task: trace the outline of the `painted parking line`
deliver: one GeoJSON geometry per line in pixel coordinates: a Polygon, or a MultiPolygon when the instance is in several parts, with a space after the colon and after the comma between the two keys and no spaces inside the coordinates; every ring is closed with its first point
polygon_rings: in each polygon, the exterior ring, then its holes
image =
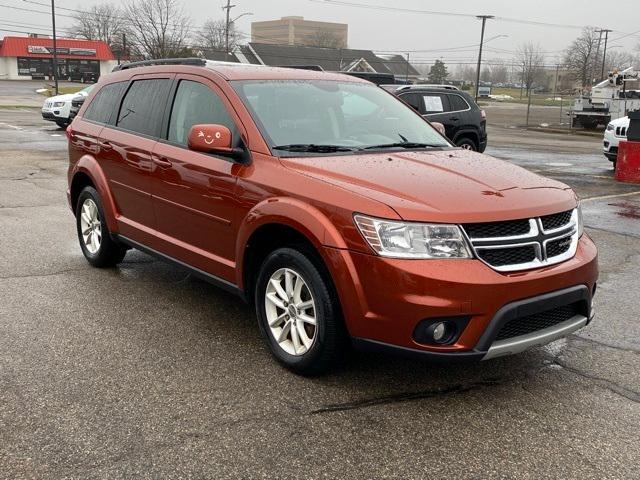
{"type": "Polygon", "coordinates": [[[2,122],[0,122],[0,126],[4,126],[12,129],[19,130],[23,130],[23,128],[18,126],[12,125],[2,122]]]}
{"type": "Polygon", "coordinates": [[[640,195],[640,191],[636,191],[634,192],[630,192],[619,194],[599,196],[594,197],[590,197],[582,199],[581,200],[582,203],[590,202],[594,201],[610,199],[614,198],[627,197],[631,196],[640,195]]]}

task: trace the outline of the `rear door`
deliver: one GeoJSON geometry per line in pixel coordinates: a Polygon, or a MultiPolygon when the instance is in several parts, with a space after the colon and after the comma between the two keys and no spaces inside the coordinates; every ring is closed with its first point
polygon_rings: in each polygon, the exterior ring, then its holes
{"type": "Polygon", "coordinates": [[[238,175],[243,167],[228,157],[189,150],[187,146],[188,133],[194,124],[218,124],[227,126],[231,132],[234,145],[238,147],[243,126],[227,98],[214,82],[204,77],[184,74],[177,76],[165,127],[161,139],[155,146],[153,152],[154,167],[152,192],[162,251],[175,258],[229,281],[235,281],[235,233],[238,227],[238,200],[234,194],[238,175]]]}
{"type": "Polygon", "coordinates": [[[447,95],[445,93],[433,92],[421,92],[420,94],[424,105],[423,116],[432,122],[441,122],[445,127],[447,137],[452,139],[458,127],[458,121],[452,119],[449,113],[450,107],[447,95]]]}
{"type": "Polygon", "coordinates": [[[172,80],[174,75],[158,74],[157,75],[135,76],[128,84],[113,125],[106,126],[101,132],[100,145],[100,161],[107,178],[117,206],[119,227],[121,234],[147,244],[153,244],[153,232],[156,225],[151,196],[151,176],[153,169],[151,153],[157,141],[172,80]]]}

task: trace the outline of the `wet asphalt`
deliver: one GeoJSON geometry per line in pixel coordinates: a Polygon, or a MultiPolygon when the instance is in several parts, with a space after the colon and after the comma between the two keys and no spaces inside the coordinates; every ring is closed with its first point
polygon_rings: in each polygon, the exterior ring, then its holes
{"type": "Polygon", "coordinates": [[[640,186],[615,183],[610,164],[599,152],[600,139],[565,137],[492,126],[488,153],[570,184],[584,199],[586,228],[599,247],[601,271],[594,322],[576,334],[520,355],[474,364],[435,365],[391,357],[354,353],[339,372],[314,380],[295,376],[275,364],[262,342],[251,309],[231,296],[143,253],[130,252],[118,269],[94,270],[84,260],[76,241],[73,217],[66,204],[66,146],[64,132],[38,118],[38,110],[0,108],[0,478],[377,478],[570,479],[640,478],[640,275],[640,186]]]}

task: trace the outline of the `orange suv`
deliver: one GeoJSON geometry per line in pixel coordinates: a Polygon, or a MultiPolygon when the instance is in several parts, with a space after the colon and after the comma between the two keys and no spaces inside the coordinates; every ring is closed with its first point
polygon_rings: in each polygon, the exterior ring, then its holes
{"type": "Polygon", "coordinates": [[[434,359],[487,359],[518,352],[572,333],[590,321],[598,271],[596,246],[583,231],[579,200],[571,188],[508,163],[455,147],[415,111],[389,93],[363,80],[339,74],[183,59],[130,63],[101,78],[67,131],[69,142],[68,199],[76,218],[80,246],[90,264],[101,268],[117,265],[132,247],[176,264],[254,304],[260,328],[275,358],[294,371],[306,375],[322,373],[336,363],[350,343],[365,349],[390,351],[434,359]]]}

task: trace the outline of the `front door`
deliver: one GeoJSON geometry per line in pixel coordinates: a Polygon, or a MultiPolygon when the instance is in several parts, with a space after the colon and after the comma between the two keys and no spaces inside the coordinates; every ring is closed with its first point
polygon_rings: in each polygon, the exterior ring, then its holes
{"type": "Polygon", "coordinates": [[[187,139],[191,127],[196,124],[222,124],[230,129],[236,147],[240,139],[239,134],[241,125],[225,96],[211,80],[193,75],[178,75],[172,107],[163,137],[155,146],[153,152],[154,166],[152,188],[153,200],[162,251],[175,258],[228,281],[235,282],[235,231],[237,227],[237,200],[234,194],[238,173],[243,167],[226,157],[188,150],[187,139]]]}

